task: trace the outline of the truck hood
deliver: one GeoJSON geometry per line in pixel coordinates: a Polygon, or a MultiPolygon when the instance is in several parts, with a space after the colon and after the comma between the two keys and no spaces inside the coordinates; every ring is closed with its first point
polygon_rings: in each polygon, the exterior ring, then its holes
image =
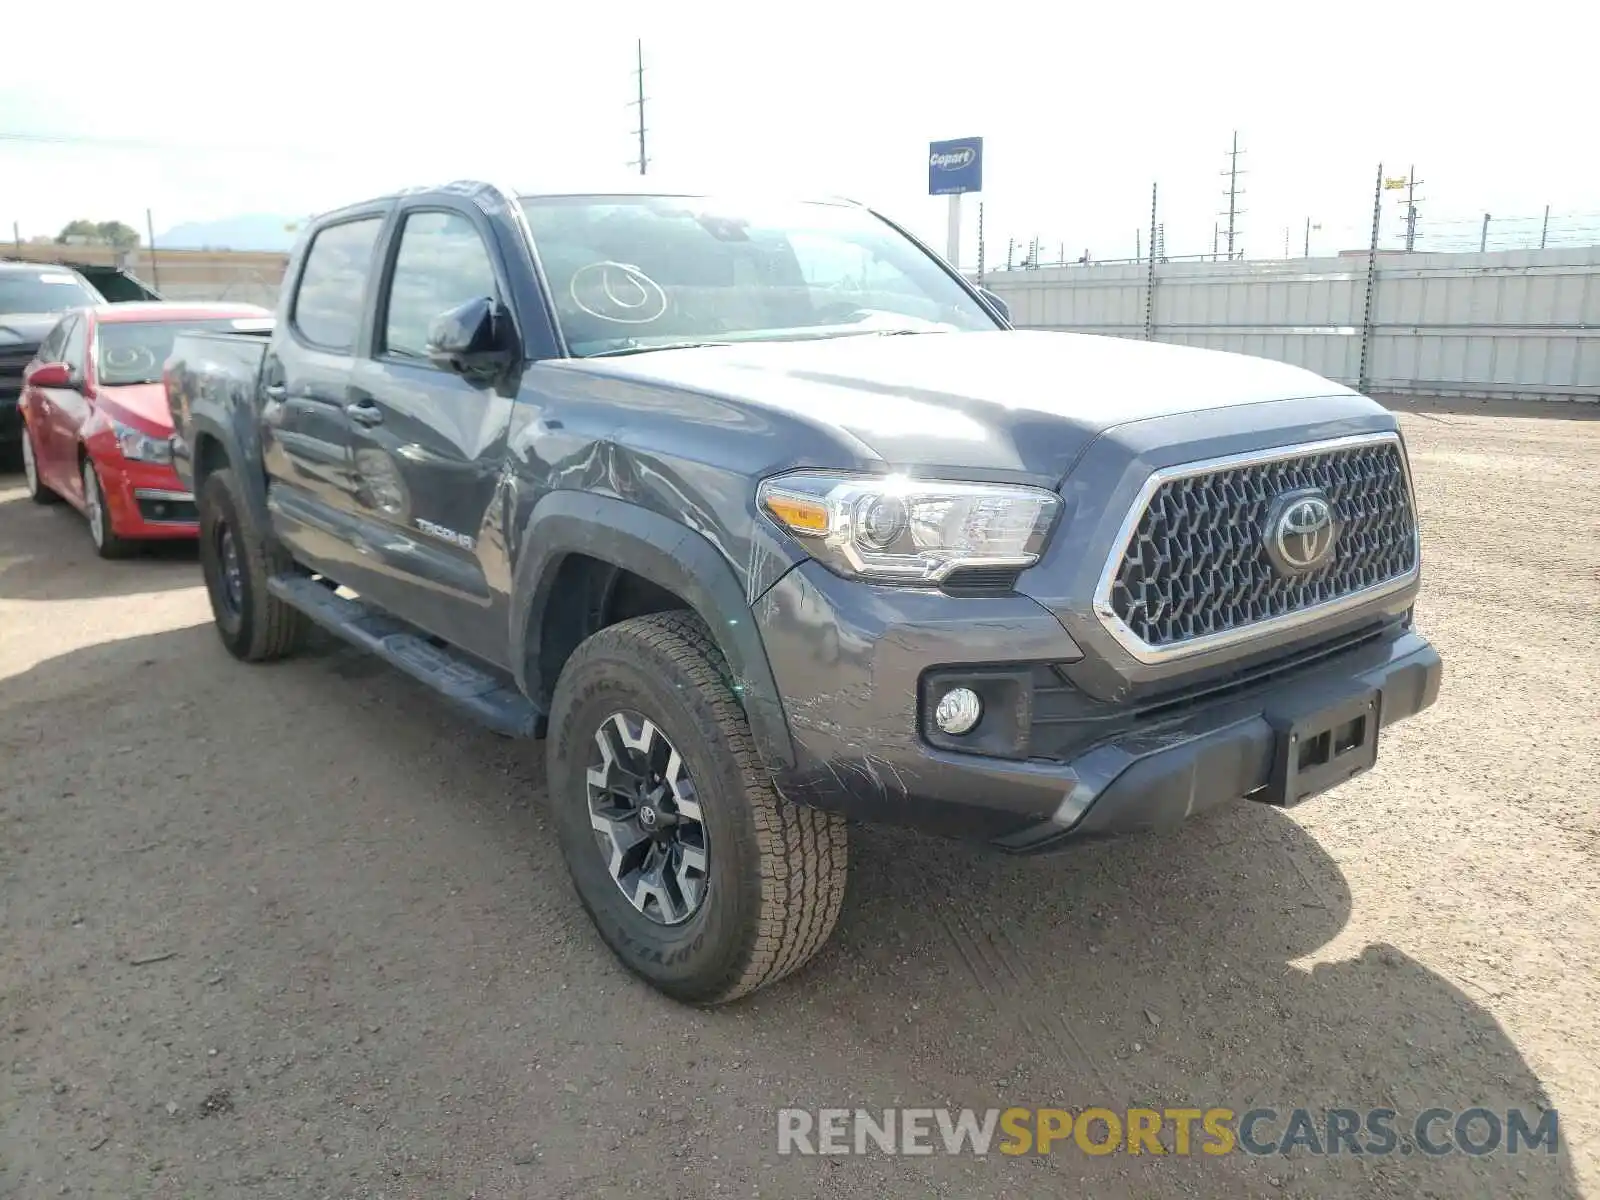
{"type": "Polygon", "coordinates": [[[564,364],[574,370],[691,391],[777,411],[844,432],[865,455],[893,464],[1019,472],[1059,480],[1094,437],[1115,426],[1162,416],[1309,397],[1354,396],[1352,390],[1303,369],[1259,358],[1161,343],[1046,331],[996,331],[882,336],[873,335],[658,351],[609,359],[574,360],[564,364]]]}
{"type": "Polygon", "coordinates": [[[59,313],[42,313],[0,314],[0,348],[13,341],[29,345],[40,344],[63,315],[59,313]]]}

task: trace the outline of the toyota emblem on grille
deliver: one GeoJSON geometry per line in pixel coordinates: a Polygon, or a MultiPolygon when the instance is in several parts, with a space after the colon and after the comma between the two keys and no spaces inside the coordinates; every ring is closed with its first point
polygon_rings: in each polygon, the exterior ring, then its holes
{"type": "Polygon", "coordinates": [[[1339,522],[1325,493],[1313,489],[1288,493],[1278,498],[1269,516],[1265,541],[1268,555],[1282,573],[1293,575],[1308,573],[1324,565],[1330,560],[1339,532],[1339,522]]]}

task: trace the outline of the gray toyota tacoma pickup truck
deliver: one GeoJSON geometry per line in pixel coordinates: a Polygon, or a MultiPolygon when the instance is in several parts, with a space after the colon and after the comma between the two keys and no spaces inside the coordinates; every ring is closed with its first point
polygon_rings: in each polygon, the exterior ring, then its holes
{"type": "Polygon", "coordinates": [[[830,935],[845,891],[848,819],[897,823],[1022,852],[1177,824],[1198,811],[1244,797],[1289,806],[1371,767],[1383,729],[1435,701],[1441,660],[1412,624],[1421,551],[1406,449],[1393,416],[1373,401],[1306,371],[1250,357],[1109,338],[1010,329],[1005,307],[872,209],[844,201],[788,202],[674,192],[641,179],[623,187],[527,194],[477,182],[406,191],[322,215],[293,252],[270,334],[182,334],[166,370],[178,462],[198,498],[203,572],[224,646],[248,662],[291,653],[313,622],[381,656],[502,734],[546,738],[549,804],[577,894],[621,962],[667,993],[698,1004],[731,1000],[797,969],[830,935]]]}

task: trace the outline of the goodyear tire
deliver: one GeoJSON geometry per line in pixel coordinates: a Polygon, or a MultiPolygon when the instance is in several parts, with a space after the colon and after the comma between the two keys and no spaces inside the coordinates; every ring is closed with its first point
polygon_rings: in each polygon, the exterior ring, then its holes
{"type": "Polygon", "coordinates": [[[790,804],[776,794],[755,752],[742,709],[726,679],[725,663],[701,622],[688,612],[667,612],[624,621],[594,634],[572,654],[554,691],[547,751],[550,798],[564,856],[579,897],[607,945],[625,966],[668,995],[695,1004],[725,1003],[782,978],[809,960],[826,941],[839,915],[847,874],[846,824],[840,816],[790,804]]]}
{"type": "Polygon", "coordinates": [[[228,651],[241,660],[255,662],[272,660],[293,653],[304,642],[308,621],[301,613],[269,593],[267,579],[295,568],[285,553],[269,547],[247,519],[245,505],[238,499],[238,485],[230,469],[218,469],[205,478],[198,501],[200,528],[199,555],[218,634],[228,651]]]}

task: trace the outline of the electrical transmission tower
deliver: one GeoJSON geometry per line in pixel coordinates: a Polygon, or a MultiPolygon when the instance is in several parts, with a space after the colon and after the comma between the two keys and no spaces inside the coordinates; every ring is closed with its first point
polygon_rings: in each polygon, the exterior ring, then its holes
{"type": "Polygon", "coordinates": [[[1228,203],[1226,212],[1218,215],[1225,217],[1227,223],[1225,229],[1227,257],[1232,261],[1236,256],[1237,219],[1246,212],[1238,207],[1238,200],[1245,194],[1239,185],[1239,177],[1246,173],[1238,167],[1239,156],[1243,153],[1238,146],[1238,133],[1234,131],[1231,149],[1228,154],[1229,167],[1220,174],[1228,179],[1229,185],[1224,195],[1228,203]]]}
{"type": "Polygon", "coordinates": [[[637,107],[637,123],[636,130],[638,150],[638,158],[628,164],[637,167],[640,175],[645,175],[647,170],[645,107],[646,97],[644,93],[644,69],[641,38],[636,43],[636,68],[635,72],[637,84],[636,99],[629,102],[629,107],[637,107]]]}

